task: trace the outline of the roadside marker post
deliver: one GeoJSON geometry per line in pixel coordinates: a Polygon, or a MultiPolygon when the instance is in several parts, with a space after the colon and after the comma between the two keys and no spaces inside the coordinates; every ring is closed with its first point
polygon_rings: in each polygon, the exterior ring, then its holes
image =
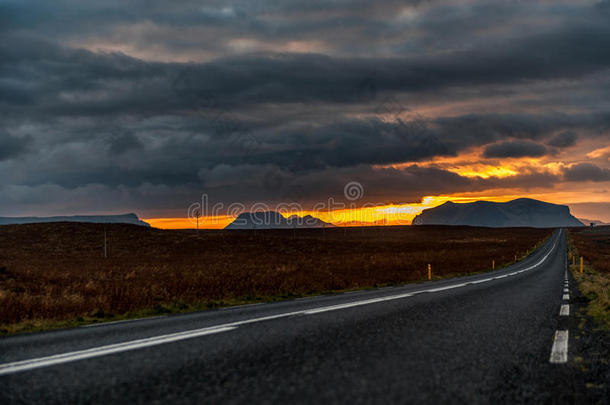
{"type": "Polygon", "coordinates": [[[583,258],[581,255],[580,260],[580,273],[583,273],[583,258]]]}
{"type": "Polygon", "coordinates": [[[492,270],[495,270],[495,260],[492,259],[492,270]]]}
{"type": "Polygon", "coordinates": [[[431,280],[431,264],[428,264],[428,280],[431,280]]]}
{"type": "Polygon", "coordinates": [[[572,265],[575,265],[575,256],[572,256],[572,265]]]}

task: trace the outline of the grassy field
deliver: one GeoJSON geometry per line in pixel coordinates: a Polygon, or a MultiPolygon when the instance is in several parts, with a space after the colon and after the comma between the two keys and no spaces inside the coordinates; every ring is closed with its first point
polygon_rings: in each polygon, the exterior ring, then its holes
{"type": "Polygon", "coordinates": [[[602,325],[610,330],[610,226],[580,229],[571,229],[569,233],[571,254],[577,257],[575,265],[571,266],[571,271],[579,283],[580,288],[590,301],[588,307],[588,313],[602,325]],[[580,266],[579,259],[581,255],[584,260],[583,273],[580,273],[580,266]]]}
{"type": "Polygon", "coordinates": [[[431,263],[434,279],[490,270],[494,259],[497,269],[520,258],[551,234],[551,230],[520,228],[498,229],[432,226],[239,231],[172,231],[117,224],[107,225],[93,224],[57,223],[0,226],[0,334],[82,324],[97,321],[209,308],[242,303],[273,300],[333,291],[420,281],[427,277],[427,264],[431,263]],[[104,258],[104,229],[107,233],[108,257],[104,258]]]}

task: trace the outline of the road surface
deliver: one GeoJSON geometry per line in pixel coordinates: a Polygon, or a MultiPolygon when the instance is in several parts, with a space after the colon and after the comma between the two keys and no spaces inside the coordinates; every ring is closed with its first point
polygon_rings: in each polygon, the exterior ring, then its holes
{"type": "Polygon", "coordinates": [[[541,248],[519,263],[495,272],[446,280],[188,314],[138,320],[2,338],[0,342],[0,403],[148,403],[156,401],[167,403],[347,403],[393,402],[408,403],[479,403],[525,401],[544,402],[553,397],[552,389],[566,389],[554,383],[572,354],[563,320],[569,300],[569,284],[566,280],[566,232],[558,230],[541,248]]]}

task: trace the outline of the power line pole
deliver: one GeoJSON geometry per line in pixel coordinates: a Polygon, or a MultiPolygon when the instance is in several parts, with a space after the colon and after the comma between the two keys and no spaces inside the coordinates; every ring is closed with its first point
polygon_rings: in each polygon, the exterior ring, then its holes
{"type": "Polygon", "coordinates": [[[196,219],[196,223],[197,235],[199,235],[199,219],[201,215],[200,211],[198,209],[195,213],[196,219]]]}

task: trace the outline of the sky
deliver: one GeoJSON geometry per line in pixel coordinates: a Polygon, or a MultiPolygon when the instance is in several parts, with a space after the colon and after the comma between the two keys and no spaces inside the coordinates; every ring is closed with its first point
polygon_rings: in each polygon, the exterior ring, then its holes
{"type": "Polygon", "coordinates": [[[132,0],[80,1],[0,0],[0,216],[136,213],[158,227],[192,227],[193,206],[219,221],[202,221],[203,226],[222,227],[241,209],[286,204],[335,223],[366,222],[395,223],[445,201],[508,200],[525,196],[568,205],[577,217],[610,221],[610,1],[462,0],[451,1],[287,0],[182,1],[132,0]]]}

